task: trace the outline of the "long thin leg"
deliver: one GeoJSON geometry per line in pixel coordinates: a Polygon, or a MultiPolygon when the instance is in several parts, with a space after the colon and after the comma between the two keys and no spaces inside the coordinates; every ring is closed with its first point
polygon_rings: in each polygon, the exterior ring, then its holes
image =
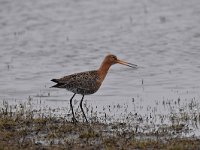
{"type": "Polygon", "coordinates": [[[76,94],[75,92],[74,95],[71,97],[70,102],[70,107],[72,111],[73,118],[72,119],[73,122],[77,122],[77,119],[76,121],[75,117],[72,104],[72,100],[76,94]]]}
{"type": "Polygon", "coordinates": [[[80,107],[84,117],[87,123],[88,123],[88,121],[85,114],[83,109],[82,106],[82,102],[84,98],[84,95],[83,95],[81,100],[80,103],[80,107]]]}

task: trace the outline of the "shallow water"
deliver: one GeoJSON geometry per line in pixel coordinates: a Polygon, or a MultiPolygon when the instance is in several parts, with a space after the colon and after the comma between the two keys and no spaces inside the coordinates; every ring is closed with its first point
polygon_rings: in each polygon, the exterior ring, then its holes
{"type": "MultiPolygon", "coordinates": [[[[90,105],[102,107],[117,104],[130,106],[128,111],[133,112],[138,112],[144,114],[149,112],[139,108],[153,107],[165,100],[177,100],[179,97],[185,104],[193,98],[198,102],[200,101],[200,58],[200,0],[194,0],[189,1],[185,0],[150,0],[126,0],[122,1],[118,0],[113,0],[61,1],[52,0],[46,1],[25,1],[27,0],[15,1],[8,0],[0,2],[0,92],[0,98],[9,101],[28,99],[29,95],[34,100],[38,100],[45,101],[45,105],[53,107],[68,106],[68,101],[73,94],[64,90],[50,89],[53,84],[50,80],[53,78],[58,78],[72,73],[90,70],[98,68],[102,60],[107,53],[112,53],[116,55],[121,59],[142,66],[136,70],[119,65],[112,66],[102,86],[98,92],[85,98],[90,105]],[[133,109],[132,104],[132,97],[138,109],[133,109]]],[[[169,110],[164,110],[159,104],[158,109],[160,113],[169,113],[169,110]]],[[[76,99],[79,100],[81,97],[77,95],[76,99]]]]}

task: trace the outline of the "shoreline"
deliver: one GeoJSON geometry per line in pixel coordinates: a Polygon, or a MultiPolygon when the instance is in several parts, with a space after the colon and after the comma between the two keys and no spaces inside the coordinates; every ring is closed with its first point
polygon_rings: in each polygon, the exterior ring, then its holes
{"type": "MultiPolygon", "coordinates": [[[[200,140],[198,136],[192,136],[192,134],[188,135],[187,133],[192,133],[192,130],[185,123],[181,123],[180,118],[174,118],[176,123],[167,125],[165,124],[152,128],[143,122],[142,121],[139,115],[134,118],[135,120],[127,118],[128,122],[124,121],[105,123],[100,122],[98,118],[89,123],[89,124],[81,122],[74,124],[70,121],[71,116],[64,117],[60,117],[52,115],[45,115],[39,111],[28,109],[22,105],[14,111],[6,102],[0,111],[0,149],[70,149],[200,149],[200,140]]],[[[81,120],[80,117],[77,119],[81,120]]]]}

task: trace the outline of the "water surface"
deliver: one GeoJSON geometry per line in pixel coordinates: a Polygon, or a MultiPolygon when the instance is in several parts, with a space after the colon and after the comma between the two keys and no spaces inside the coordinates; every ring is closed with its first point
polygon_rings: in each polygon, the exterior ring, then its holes
{"type": "MultiPolygon", "coordinates": [[[[66,0],[59,1],[53,0],[45,1],[15,0],[0,1],[0,93],[0,99],[12,102],[16,100],[26,100],[29,96],[35,101],[40,100],[50,107],[60,107],[64,106],[69,107],[68,103],[72,93],[61,90],[48,88],[54,84],[50,80],[53,78],[58,78],[73,73],[90,70],[97,69],[103,59],[109,52],[117,55],[120,59],[137,64],[142,67],[136,70],[124,66],[118,65],[112,66],[102,86],[98,92],[85,98],[88,105],[98,106],[97,110],[106,106],[113,105],[125,105],[129,106],[127,112],[138,112],[144,115],[148,113],[147,107],[155,108],[159,103],[158,109],[159,113],[169,113],[169,109],[166,110],[161,106],[163,101],[176,101],[180,98],[183,105],[191,102],[194,97],[198,103],[200,100],[200,34],[200,0],[167,0],[126,0],[122,1],[118,0],[92,0],[82,1],[78,0],[72,1],[66,0]]],[[[77,95],[76,100],[82,98],[77,95]]]]}

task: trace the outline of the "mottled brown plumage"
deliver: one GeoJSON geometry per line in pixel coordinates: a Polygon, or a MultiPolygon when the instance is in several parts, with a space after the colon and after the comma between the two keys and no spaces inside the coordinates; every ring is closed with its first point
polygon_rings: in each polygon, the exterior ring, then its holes
{"type": "Polygon", "coordinates": [[[100,87],[102,83],[105,78],[110,67],[112,65],[117,63],[125,65],[136,69],[137,65],[131,64],[118,59],[117,58],[115,55],[112,55],[110,54],[106,56],[101,65],[100,68],[96,70],[83,72],[65,76],[59,79],[52,79],[53,82],[58,83],[55,85],[51,87],[60,88],[64,88],[74,93],[74,94],[70,100],[70,105],[72,112],[73,117],[73,121],[76,121],[74,114],[72,105],[72,101],[73,97],[77,94],[81,94],[83,96],[80,103],[80,107],[83,113],[85,120],[88,122],[82,107],[82,102],[84,98],[84,95],[87,95],[95,93],[100,87]]]}
{"type": "Polygon", "coordinates": [[[87,95],[95,93],[99,88],[101,85],[101,81],[99,79],[98,72],[94,70],[95,71],[90,71],[78,73],[63,77],[64,78],[57,79],[53,79],[51,80],[57,83],[57,84],[52,87],[63,88],[64,88],[74,93],[83,95],[87,95]]]}

